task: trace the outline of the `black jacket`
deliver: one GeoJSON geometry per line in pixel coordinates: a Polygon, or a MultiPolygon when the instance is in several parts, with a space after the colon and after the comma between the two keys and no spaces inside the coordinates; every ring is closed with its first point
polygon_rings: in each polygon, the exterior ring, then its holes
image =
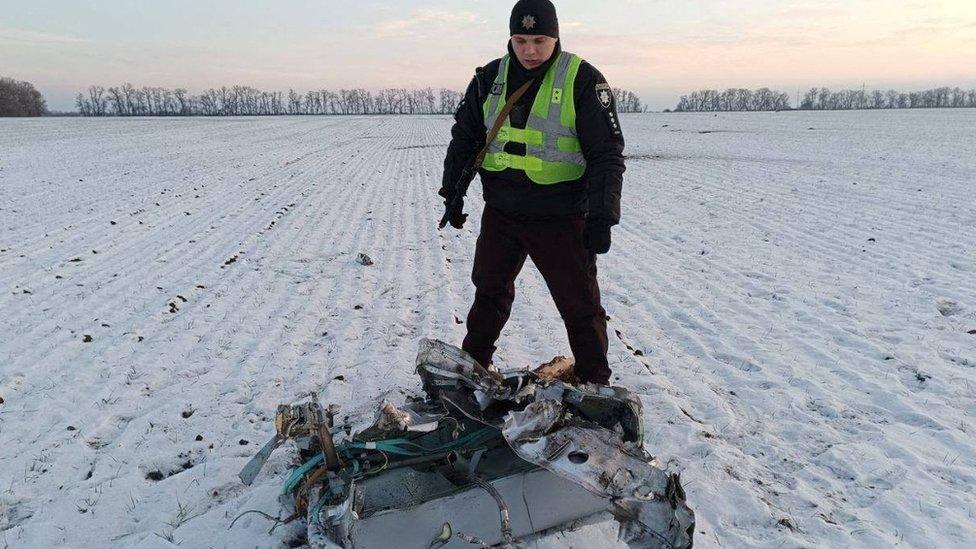
{"type": "MultiPolygon", "coordinates": [[[[499,172],[479,170],[486,203],[514,217],[529,220],[587,214],[591,221],[612,225],[619,223],[622,179],[625,169],[623,153],[624,141],[613,98],[601,73],[585,60],[580,67],[574,88],[578,135],[587,165],[585,173],[579,180],[550,185],[540,185],[531,181],[522,170],[506,169],[499,172]],[[600,94],[606,89],[603,97],[608,103],[601,103],[600,94]]],[[[449,201],[454,195],[457,182],[464,168],[484,145],[487,132],[484,122],[483,104],[498,73],[501,59],[496,59],[478,70],[455,114],[452,138],[445,160],[442,187],[439,194],[449,201]]],[[[545,73],[561,51],[558,42],[556,50],[548,62],[531,71],[521,66],[510,46],[509,93],[517,89],[530,77],[536,81],[514,107],[509,119],[513,127],[523,128],[545,73]]],[[[505,151],[524,156],[525,148],[523,144],[509,143],[505,151]]]]}

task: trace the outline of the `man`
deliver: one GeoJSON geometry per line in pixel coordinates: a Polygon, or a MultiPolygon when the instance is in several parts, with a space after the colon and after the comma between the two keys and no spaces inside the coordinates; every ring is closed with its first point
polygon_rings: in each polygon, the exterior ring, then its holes
{"type": "Polygon", "coordinates": [[[509,54],[477,70],[456,113],[440,194],[444,198],[451,226],[461,228],[467,217],[463,212],[463,192],[470,180],[460,181],[465,168],[476,157],[507,101],[528,81],[532,83],[514,105],[497,137],[492,141],[479,171],[486,205],[476,246],[472,279],[477,291],[467,319],[467,334],[461,347],[487,368],[496,349],[494,345],[511,313],[516,279],[528,255],[543,276],[565,324],[580,381],[607,384],[610,378],[606,317],[600,301],[595,255],[609,251],[612,226],[619,222],[624,142],[611,90],[600,72],[577,56],[562,51],[555,7],[549,0],[519,0],[511,13],[509,54]]]}

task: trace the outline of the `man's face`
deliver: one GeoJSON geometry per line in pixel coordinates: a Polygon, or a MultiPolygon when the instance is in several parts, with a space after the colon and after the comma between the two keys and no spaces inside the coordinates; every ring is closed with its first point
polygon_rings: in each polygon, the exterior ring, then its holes
{"type": "Polygon", "coordinates": [[[536,68],[548,60],[552,55],[556,47],[557,39],[548,36],[540,35],[512,35],[511,40],[512,46],[517,58],[523,67],[531,70],[536,68]]]}

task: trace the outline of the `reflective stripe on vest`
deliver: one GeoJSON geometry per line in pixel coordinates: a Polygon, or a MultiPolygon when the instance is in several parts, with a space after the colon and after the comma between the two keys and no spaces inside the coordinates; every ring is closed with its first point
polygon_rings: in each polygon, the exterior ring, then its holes
{"type": "MultiPolygon", "coordinates": [[[[549,68],[535,98],[525,129],[511,127],[510,119],[506,119],[498,135],[489,146],[482,168],[489,171],[501,171],[508,168],[524,171],[529,179],[536,183],[546,185],[576,180],[583,176],[586,165],[577,134],[574,89],[575,80],[582,59],[574,54],[561,52],[560,56],[549,68]],[[515,155],[505,152],[505,145],[510,142],[525,144],[526,156],[515,155]]],[[[501,112],[508,89],[508,72],[511,55],[506,55],[502,60],[490,94],[483,105],[485,125],[486,129],[491,128],[501,112]]]]}

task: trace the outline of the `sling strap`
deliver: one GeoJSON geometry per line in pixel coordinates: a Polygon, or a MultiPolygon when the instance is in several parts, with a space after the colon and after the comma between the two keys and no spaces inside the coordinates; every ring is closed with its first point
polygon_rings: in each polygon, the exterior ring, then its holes
{"type": "Polygon", "coordinates": [[[446,211],[439,224],[439,229],[443,229],[449,222],[453,215],[461,215],[462,200],[466,192],[474,173],[481,167],[492,143],[498,135],[515,104],[527,91],[532,84],[534,80],[529,80],[514,92],[502,107],[501,114],[495,121],[488,134],[484,145],[471,163],[462,171],[461,176],[455,185],[455,193],[453,198],[448,202],[446,211]]]}
{"type": "Polygon", "coordinates": [[[473,170],[477,170],[482,164],[491,144],[499,134],[514,106],[517,102],[527,91],[535,80],[529,80],[516,90],[509,98],[503,106],[488,134],[485,144],[476,157],[473,166],[473,170]]]}

